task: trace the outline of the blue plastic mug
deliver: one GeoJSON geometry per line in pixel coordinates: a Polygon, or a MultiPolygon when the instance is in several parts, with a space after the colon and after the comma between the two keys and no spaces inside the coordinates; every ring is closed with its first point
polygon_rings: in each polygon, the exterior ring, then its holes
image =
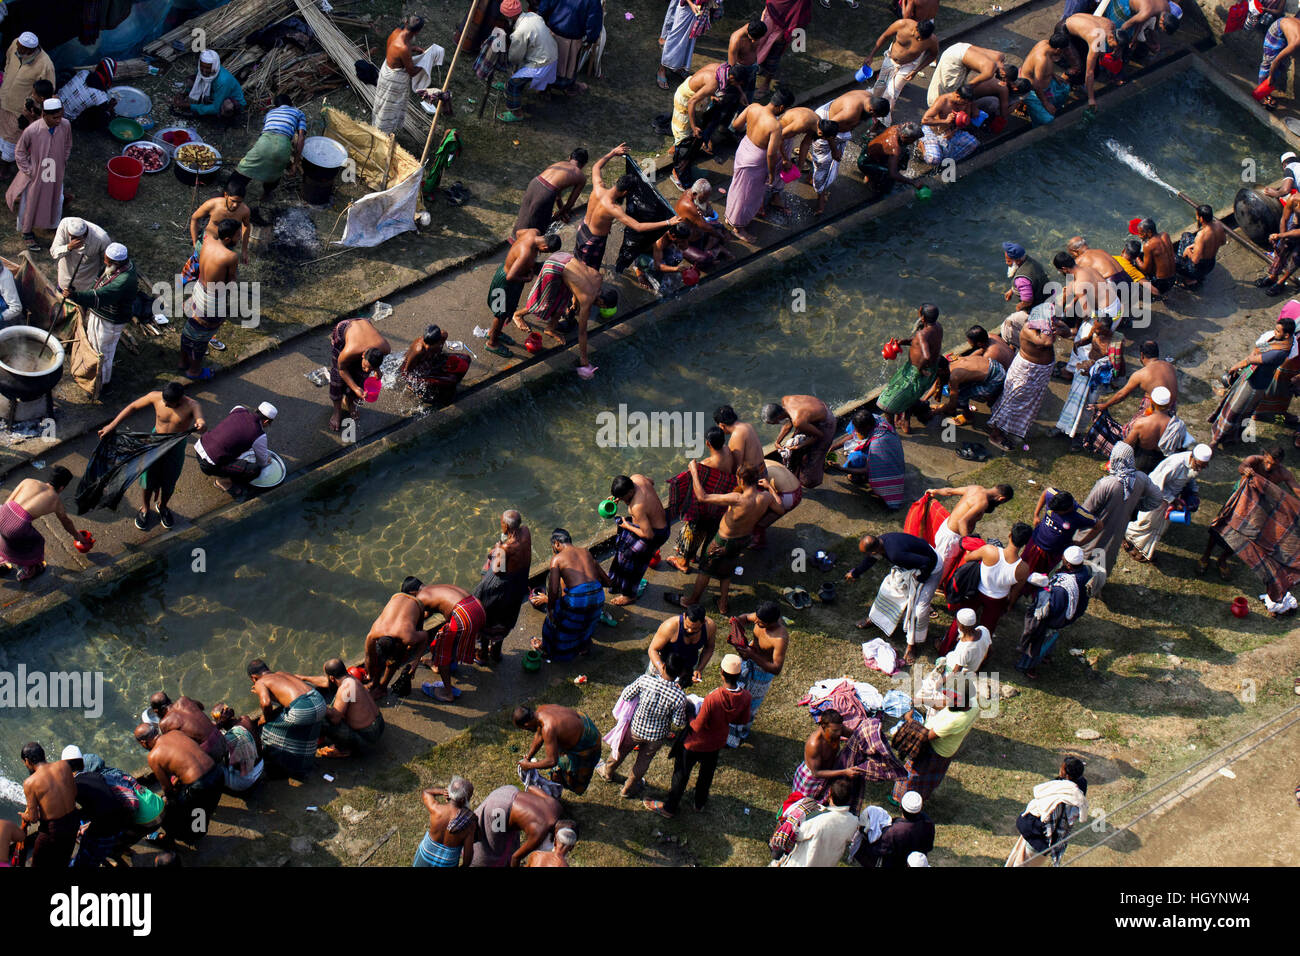
{"type": "Polygon", "coordinates": [[[858,82],[865,82],[873,77],[873,70],[868,62],[864,62],[863,64],[855,74],[855,80],[858,82]]]}

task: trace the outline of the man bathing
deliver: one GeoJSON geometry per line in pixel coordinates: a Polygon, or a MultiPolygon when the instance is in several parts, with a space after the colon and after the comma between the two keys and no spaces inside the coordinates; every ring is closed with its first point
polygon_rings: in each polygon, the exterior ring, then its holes
{"type": "MultiPolygon", "coordinates": [[[[639,222],[627,213],[623,205],[631,190],[639,180],[635,173],[626,173],[618,178],[613,189],[604,185],[603,176],[604,165],[613,157],[626,155],[629,151],[626,143],[618,145],[594,164],[592,172],[592,188],[583,222],[576,236],[574,253],[576,260],[594,270],[601,268],[612,223],[616,221],[637,232],[649,232],[670,226],[680,220],[675,216],[667,220],[647,223],[639,222]]],[[[583,364],[588,365],[583,345],[583,364]]]]}
{"type": "Polygon", "coordinates": [[[881,121],[889,126],[893,108],[906,85],[923,69],[940,57],[939,42],[934,36],[934,21],[918,21],[909,17],[897,20],[880,35],[865,61],[869,64],[888,42],[888,47],[871,93],[875,96],[883,96],[888,104],[889,112],[881,121]]]}
{"type": "Polygon", "coordinates": [[[617,516],[615,520],[619,529],[616,536],[615,551],[609,571],[610,587],[617,592],[609,601],[618,607],[634,603],[641,593],[640,586],[645,572],[658,549],[669,540],[670,524],[653,481],[645,475],[617,476],[611,484],[611,498],[627,505],[630,517],[617,516]]]}
{"type": "Polygon", "coordinates": [[[249,243],[251,236],[251,211],[245,202],[246,188],[242,182],[234,181],[222,186],[222,195],[210,199],[201,204],[190,217],[189,226],[192,245],[194,252],[192,260],[197,267],[197,257],[201,243],[198,232],[200,222],[207,219],[202,238],[217,238],[219,225],[226,220],[233,220],[240,226],[240,262],[247,264],[249,260],[249,243]]]}
{"type": "Polygon", "coordinates": [[[548,849],[554,833],[563,823],[571,827],[573,822],[561,820],[563,809],[558,800],[533,790],[521,791],[513,785],[504,785],[489,793],[475,812],[477,819],[477,834],[472,852],[472,865],[487,867],[519,867],[528,855],[537,849],[548,849]]]}
{"type": "Polygon", "coordinates": [[[312,769],[319,738],[326,719],[327,706],[319,691],[294,675],[286,672],[273,672],[262,659],[254,659],[246,666],[252,689],[259,701],[262,711],[261,745],[268,772],[277,771],[282,775],[298,776],[312,769]]]}
{"type": "Polygon", "coordinates": [[[1090,110],[1096,112],[1096,97],[1095,93],[1097,66],[1103,57],[1118,49],[1119,43],[1114,25],[1108,18],[1086,13],[1076,13],[1060,21],[1055,32],[1064,32],[1070,39],[1072,51],[1084,73],[1084,84],[1090,110]]]}
{"type": "Polygon", "coordinates": [[[1157,225],[1152,218],[1143,218],[1138,225],[1138,236],[1142,244],[1142,255],[1139,267],[1149,280],[1156,295],[1162,296],[1172,289],[1176,280],[1176,258],[1174,248],[1168,233],[1157,231],[1157,225]]]}
{"type": "Polygon", "coordinates": [[[1019,336],[1019,352],[1006,373],[1002,395],[993,409],[987,424],[990,442],[1004,451],[1009,451],[1013,440],[1024,443],[1030,426],[1037,414],[1047,390],[1055,364],[1055,326],[1050,318],[1029,319],[1019,336]]]}
{"type": "Polygon", "coordinates": [[[159,691],[150,698],[150,712],[158,718],[157,725],[160,733],[165,734],[175,731],[184,733],[218,764],[223,764],[227,761],[228,751],[223,734],[204,710],[201,704],[186,696],[182,696],[173,703],[165,692],[159,691]]]}
{"type": "Polygon", "coordinates": [[[728,447],[732,454],[735,470],[747,465],[753,468],[759,477],[765,475],[766,469],[762,442],[753,426],[740,420],[737,414],[730,405],[722,405],[714,412],[713,420],[727,436],[728,447]]]}
{"type": "Polygon", "coordinates": [[[598,368],[590,364],[587,342],[589,314],[593,303],[602,308],[616,308],[618,300],[617,290],[612,286],[602,286],[600,270],[587,265],[574,254],[557,252],[550,255],[542,266],[526,301],[515,313],[513,323],[522,330],[532,330],[523,319],[524,315],[537,314],[546,322],[542,334],[554,337],[563,346],[568,342],[559,330],[560,322],[575,315],[578,332],[579,360],[578,375],[589,380],[598,368]]]}
{"type": "Polygon", "coordinates": [[[330,335],[331,355],[329,394],[334,409],[329,425],[332,431],[339,432],[344,415],[352,419],[356,413],[356,400],[365,398],[364,381],[372,375],[378,375],[383,358],[392,352],[392,347],[386,338],[378,331],[370,320],[363,318],[344,319],[335,326],[330,335]]]}
{"type": "Polygon", "coordinates": [[[452,674],[456,664],[472,664],[477,650],[479,635],[486,622],[486,614],[481,603],[467,590],[451,584],[419,585],[414,594],[426,618],[436,613],[444,616],[445,624],[430,633],[430,655],[416,663],[429,665],[438,679],[434,683],[421,687],[425,694],[441,702],[450,703],[461,695],[461,691],[453,686],[452,674]]]}
{"type": "Polygon", "coordinates": [[[518,773],[526,789],[539,791],[558,800],[565,789],[579,796],[585,795],[601,755],[601,735],[594,721],[583,711],[555,704],[544,704],[534,708],[519,706],[512,714],[512,723],[520,729],[533,732],[532,746],[518,762],[518,773]]]}
{"type": "Polygon", "coordinates": [[[1227,228],[1216,218],[1212,207],[1203,203],[1196,208],[1197,231],[1184,233],[1178,245],[1175,261],[1177,274],[1186,289],[1197,290],[1214,267],[1218,251],[1227,240],[1227,228]]]}
{"type": "Polygon", "coordinates": [[[872,187],[877,198],[888,194],[896,183],[916,187],[918,180],[906,175],[905,171],[910,164],[912,146],[923,137],[923,132],[920,124],[909,122],[891,126],[871,139],[859,155],[858,168],[863,175],[863,182],[872,187]]]}
{"type": "Polygon", "coordinates": [[[732,121],[731,128],[736,131],[745,130],[735,155],[732,180],[728,194],[724,223],[741,241],[752,244],[757,240],[746,228],[762,211],[782,170],[789,166],[780,116],[793,102],[793,95],[783,87],[778,87],[767,104],[750,104],[732,121]]]}
{"type": "MultiPolygon", "coordinates": [[[[561,242],[558,234],[542,234],[531,227],[516,231],[515,240],[509,249],[504,262],[499,266],[490,283],[488,293],[488,307],[494,318],[485,345],[487,350],[505,358],[510,358],[514,354],[502,342],[502,330],[505,322],[515,316],[521,296],[528,283],[538,273],[537,258],[542,253],[554,253],[560,249],[561,242]]],[[[524,332],[529,330],[528,325],[520,320],[516,323],[524,332]]]]}
{"type": "Polygon", "coordinates": [[[531,533],[518,511],[512,509],[501,513],[499,537],[488,554],[483,576],[473,593],[484,608],[485,618],[480,649],[473,662],[483,667],[501,661],[503,641],[516,624],[522,604],[527,598],[532,549],[531,533]]]}
{"type": "Polygon", "coordinates": [[[415,595],[422,583],[414,576],[408,576],[403,582],[400,592],[393,594],[372,625],[365,642],[365,666],[368,677],[368,687],[378,698],[388,694],[389,685],[401,667],[413,654],[417,657],[428,646],[429,634],[421,628],[429,613],[415,595]]]}
{"type": "Polygon", "coordinates": [[[196,275],[188,287],[188,295],[184,302],[185,323],[182,328],[178,369],[189,379],[205,381],[213,377],[213,369],[202,367],[209,345],[228,317],[237,317],[240,301],[233,292],[236,288],[239,255],[235,250],[241,227],[237,220],[228,217],[218,224],[215,238],[209,237],[199,246],[196,275]]]}
{"type": "Polygon", "coordinates": [[[595,627],[601,619],[605,597],[604,587],[613,587],[610,578],[595,560],[588,549],[574,545],[568,531],[558,527],[551,534],[552,557],[545,594],[535,593],[529,598],[533,606],[546,612],[540,641],[534,640],[535,648],[541,650],[548,660],[567,661],[589,652],[595,627]]]}
{"type": "Polygon", "coordinates": [[[66,761],[48,762],[43,748],[39,743],[29,742],[21,749],[21,760],[29,775],[21,785],[27,803],[19,819],[23,828],[39,823],[36,837],[28,843],[28,860],[32,868],[68,869],[78,836],[79,819],[76,807],[76,786],[72,769],[66,761]]]}
{"type": "MultiPolygon", "coordinates": [[[[998,358],[1005,346],[996,346],[993,340],[982,326],[976,325],[967,330],[967,340],[971,348],[967,355],[948,361],[948,395],[945,401],[931,408],[931,414],[950,415],[967,409],[971,401],[981,401],[992,406],[1001,394],[1006,368],[998,358]]],[[[938,390],[937,380],[932,390],[938,390]]]]}
{"type": "Polygon", "coordinates": [[[166,801],[162,824],[164,846],[173,847],[181,834],[188,834],[188,842],[195,843],[206,834],[221,796],[225,777],[217,763],[187,735],[180,731],[160,732],[157,725],[147,724],[138,725],[134,732],[135,739],[148,753],[148,765],[162,788],[166,801]]]}
{"type": "Polygon", "coordinates": [[[818,128],[809,153],[812,165],[812,183],[818,199],[815,215],[824,212],[831,186],[837,178],[845,146],[852,140],[852,131],[868,116],[874,117],[878,125],[888,118],[892,106],[887,99],[861,91],[853,90],[817,108],[818,128]]]}
{"type": "Polygon", "coordinates": [[[341,659],[335,658],[324,662],[323,678],[298,675],[299,678],[331,698],[323,727],[324,737],[331,743],[316,750],[316,758],[345,758],[377,746],[385,728],[384,718],[371,694],[360,680],[351,675],[341,659]]]}
{"type": "Polygon", "coordinates": [[[762,408],[761,417],[767,425],[782,425],[775,443],[787,467],[796,474],[804,488],[816,488],[822,484],[826,455],[836,436],[837,422],[834,412],[823,400],[811,395],[787,395],[782,398],[780,403],[768,403],[762,408]]]}
{"type": "MultiPolygon", "coordinates": [[[[941,363],[945,361],[941,351],[943,331],[939,321],[939,309],[934,303],[923,303],[917,310],[918,317],[911,337],[894,343],[908,346],[908,361],[894,374],[877,399],[877,406],[881,412],[891,417],[898,432],[903,435],[910,435],[910,417],[939,374],[941,363]]],[[[922,407],[919,414],[927,414],[927,409],[922,407]]]]}
{"type": "Polygon", "coordinates": [[[75,542],[89,543],[89,532],[77,531],[67,513],[60,495],[72,479],[72,473],[62,466],[54,466],[51,470],[49,483],[32,478],[21,480],[0,511],[0,571],[1,575],[17,570],[16,580],[21,583],[32,579],[45,570],[45,538],[34,526],[35,520],[47,515],[54,515],[75,542]]]}
{"type": "Polygon", "coordinates": [[[581,147],[572,151],[568,159],[553,164],[533,179],[525,189],[517,219],[511,232],[511,240],[516,239],[521,231],[531,229],[543,234],[549,231],[551,224],[556,221],[567,223],[588,180],[585,168],[588,161],[588,152],[581,147]],[[564,189],[570,190],[567,198],[563,198],[564,189]]]}

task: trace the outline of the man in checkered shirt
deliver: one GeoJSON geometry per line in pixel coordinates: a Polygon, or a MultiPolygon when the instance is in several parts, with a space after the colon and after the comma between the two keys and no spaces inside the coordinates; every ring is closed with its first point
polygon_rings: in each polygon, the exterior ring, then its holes
{"type": "Polygon", "coordinates": [[[674,730],[686,725],[685,694],[676,681],[686,668],[681,657],[673,654],[665,662],[666,679],[658,673],[643,675],[625,688],[619,698],[620,703],[637,700],[636,709],[616,759],[602,763],[597,769],[598,775],[612,782],[614,773],[634,746],[639,748],[629,777],[622,787],[621,796],[634,797],[643,789],[643,779],[655,755],[674,730]]]}

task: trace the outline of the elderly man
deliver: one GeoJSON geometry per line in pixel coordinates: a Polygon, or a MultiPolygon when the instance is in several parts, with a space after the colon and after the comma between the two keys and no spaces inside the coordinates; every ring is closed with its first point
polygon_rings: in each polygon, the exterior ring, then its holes
{"type": "Polygon", "coordinates": [[[239,111],[246,108],[244,93],[239,83],[231,73],[222,66],[219,54],[215,50],[207,49],[200,54],[197,70],[188,95],[180,98],[180,104],[193,115],[220,119],[228,121],[233,119],[239,111]]]}
{"type": "Polygon", "coordinates": [[[534,12],[524,12],[520,0],[502,0],[500,7],[501,15],[514,24],[510,35],[507,57],[514,74],[504,85],[507,110],[497,116],[502,122],[518,122],[522,120],[522,93],[526,87],[538,92],[544,91],[556,78],[558,51],[555,39],[541,16],[534,12]]]}
{"type": "Polygon", "coordinates": [[[12,42],[7,52],[0,90],[0,161],[12,165],[15,161],[15,148],[20,136],[18,119],[24,112],[26,101],[34,95],[33,84],[42,79],[54,85],[56,79],[55,69],[51,59],[41,47],[37,36],[30,32],[25,32],[12,42]]]}
{"type": "Polygon", "coordinates": [[[503,640],[515,626],[523,602],[527,599],[532,550],[531,531],[523,524],[521,513],[512,509],[501,513],[499,539],[489,552],[483,577],[472,593],[484,607],[486,621],[481,633],[481,648],[474,661],[481,667],[502,661],[503,640]]]}
{"type": "Polygon", "coordinates": [[[1090,584],[1097,578],[1095,586],[1098,590],[1105,579],[1104,573],[1096,572],[1086,564],[1084,550],[1078,546],[1070,546],[1065,550],[1061,569],[1050,576],[1046,587],[1039,591],[1026,612],[1023,631],[1019,646],[1020,657],[1014,667],[1032,679],[1038,678],[1037,667],[1048,654],[1058,638],[1061,629],[1081,617],[1086,610],[1091,592],[1090,584]]]}
{"type": "Polygon", "coordinates": [[[768,425],[782,425],[775,443],[785,464],[799,479],[804,489],[820,487],[823,479],[826,456],[836,436],[837,418],[828,404],[814,395],[785,395],[779,403],[768,403],[761,409],[761,419],[768,425]]]}
{"type": "Polygon", "coordinates": [[[294,675],[286,672],[273,672],[262,659],[254,659],[246,666],[252,692],[257,696],[262,709],[261,744],[268,771],[279,776],[298,776],[310,770],[314,764],[318,741],[326,721],[327,706],[319,691],[294,675]]]}
{"type": "Polygon", "coordinates": [[[1008,302],[1015,301],[1015,307],[1018,312],[1027,312],[1046,300],[1048,296],[1046,289],[1048,278],[1044,269],[1038,261],[1029,256],[1022,245],[1013,241],[1007,241],[1002,244],[1008,277],[1011,281],[1011,288],[1004,293],[1004,297],[1008,302]]]}
{"type": "Polygon", "coordinates": [[[51,469],[48,483],[34,478],[21,480],[0,510],[0,563],[0,576],[17,570],[16,581],[25,582],[41,574],[45,568],[45,539],[34,526],[36,519],[53,514],[76,543],[88,541],[88,532],[77,531],[67,513],[60,495],[72,479],[71,471],[60,465],[51,469]]]}
{"type": "Polygon", "coordinates": [[[1138,517],[1128,524],[1123,545],[1126,552],[1140,563],[1155,563],[1154,554],[1159,541],[1169,524],[1169,510],[1194,511],[1199,504],[1196,476],[1208,465],[1213,455],[1211,448],[1201,442],[1192,450],[1171,455],[1163,460],[1150,473],[1149,477],[1159,494],[1160,502],[1152,509],[1138,513],[1138,517]]]}
{"type": "Polygon", "coordinates": [[[540,791],[558,800],[565,788],[581,797],[588,788],[593,772],[600,761],[601,749],[600,733],[594,721],[583,711],[559,705],[544,704],[534,708],[520,706],[511,714],[515,727],[535,733],[528,753],[518,762],[518,774],[527,789],[540,791]],[[541,759],[535,759],[543,747],[545,751],[541,759]]]}
{"type": "Polygon", "coordinates": [[[577,831],[572,821],[560,821],[556,827],[554,837],[555,850],[535,850],[527,859],[524,865],[530,867],[569,867],[568,856],[576,845],[578,838],[577,831]]]}
{"type": "Polygon", "coordinates": [[[131,261],[127,247],[114,241],[105,248],[103,259],[103,270],[91,287],[81,292],[66,286],[63,291],[69,300],[88,309],[89,317],[86,323],[86,332],[90,342],[101,355],[100,363],[101,385],[106,386],[110,383],[116,349],[125,327],[131,320],[134,303],[138,288],[138,278],[135,264],[131,261]]]}
{"type": "Polygon", "coordinates": [[[683,251],[684,259],[699,268],[708,269],[724,259],[731,259],[731,254],[723,247],[729,235],[718,221],[718,217],[709,200],[712,193],[712,186],[707,179],[698,178],[686,189],[675,205],[674,211],[681,220],[680,225],[686,225],[690,230],[688,244],[683,251]]]}
{"type": "Polygon", "coordinates": [[[61,101],[56,98],[44,99],[40,121],[30,123],[18,137],[14,150],[14,159],[19,171],[5,193],[7,205],[12,211],[18,203],[18,222],[29,251],[36,252],[42,250],[33,230],[53,230],[61,219],[64,199],[63,188],[66,165],[72,149],[71,125],[63,118],[61,101]]]}
{"type": "Polygon", "coordinates": [[[60,289],[70,289],[81,292],[91,289],[100,275],[105,252],[111,240],[107,232],[98,225],[77,217],[67,217],[59,222],[49,252],[57,264],[57,284],[60,289]]]}
{"type": "Polygon", "coordinates": [[[265,430],[278,415],[276,407],[268,402],[261,402],[255,410],[240,405],[234,406],[226,418],[197,441],[194,448],[201,472],[214,478],[217,487],[224,491],[230,491],[237,486],[242,488],[259,475],[271,459],[265,430]]]}
{"type": "Polygon", "coordinates": [[[478,818],[470,807],[474,788],[471,782],[458,775],[453,777],[446,788],[430,788],[423,791],[422,798],[429,815],[429,826],[417,848],[412,867],[451,867],[473,865],[475,844],[478,834],[478,818]]]}
{"type": "Polygon", "coordinates": [[[862,843],[854,858],[862,866],[871,868],[904,869],[912,865],[911,858],[915,855],[927,854],[934,849],[935,824],[923,810],[924,801],[916,791],[908,791],[899,803],[904,814],[885,827],[876,841],[862,843]]]}

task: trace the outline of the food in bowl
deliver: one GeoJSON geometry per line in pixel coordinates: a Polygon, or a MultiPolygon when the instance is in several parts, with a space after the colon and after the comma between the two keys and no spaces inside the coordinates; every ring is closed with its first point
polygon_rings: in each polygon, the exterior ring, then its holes
{"type": "Polygon", "coordinates": [[[145,172],[157,172],[163,169],[166,164],[166,158],[162,149],[156,145],[143,143],[134,143],[124,149],[123,155],[138,160],[142,165],[145,172]]]}
{"type": "Polygon", "coordinates": [[[204,171],[214,168],[217,164],[217,156],[211,148],[202,144],[187,144],[178,148],[175,155],[178,161],[185,166],[195,170],[204,171]]]}

